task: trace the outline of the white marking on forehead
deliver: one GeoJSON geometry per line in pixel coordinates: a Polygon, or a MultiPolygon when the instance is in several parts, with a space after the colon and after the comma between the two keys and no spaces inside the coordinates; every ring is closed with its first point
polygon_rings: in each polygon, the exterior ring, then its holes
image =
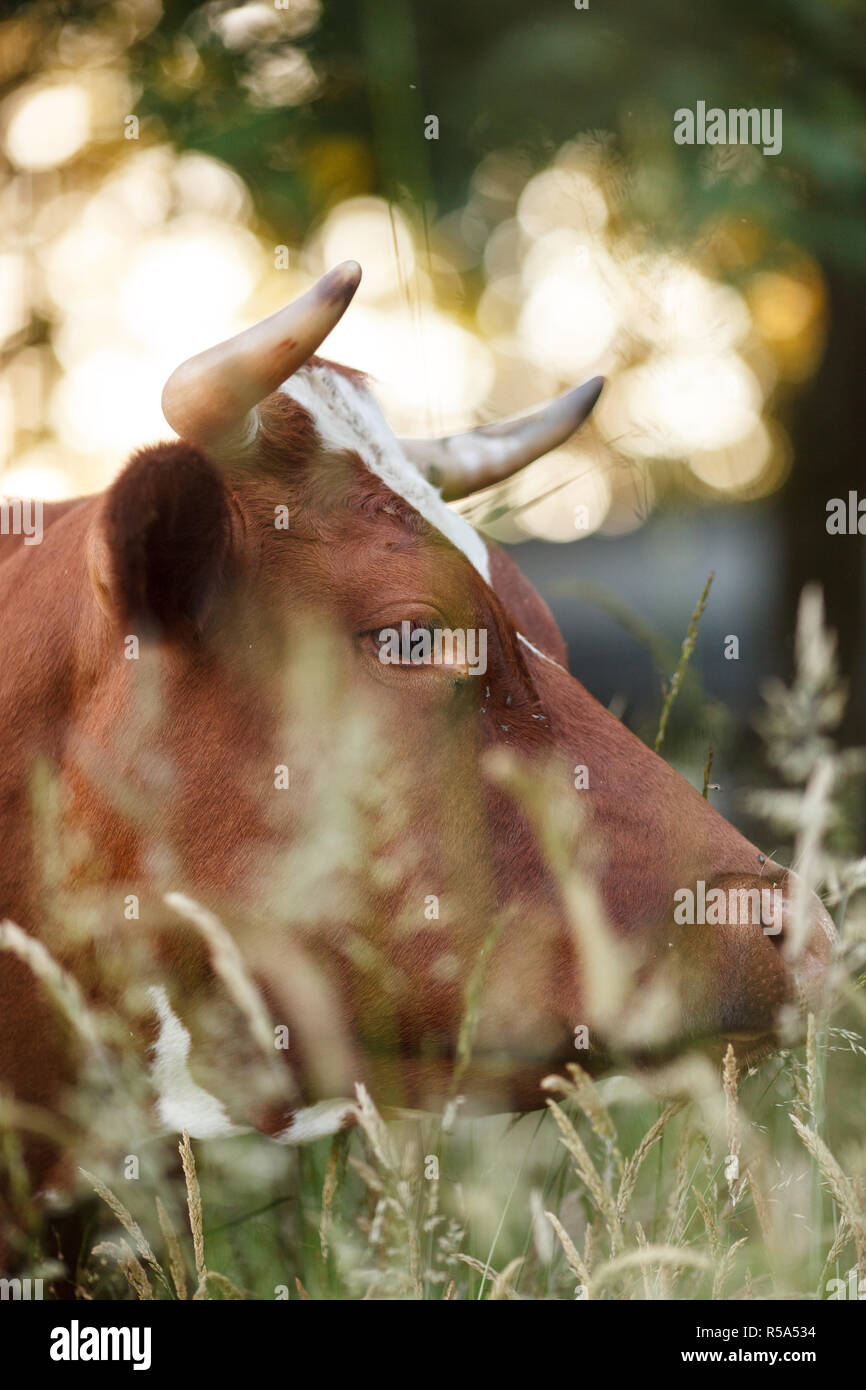
{"type": "Polygon", "coordinates": [[[490,582],[489,556],[484,540],[465,519],[447,505],[438,492],[406,457],[370,391],[365,387],[326,366],[308,366],[297,371],[280,389],[308,411],[326,448],[356,451],[367,468],[410,505],[464,554],[486,581],[490,582]]]}
{"type": "Polygon", "coordinates": [[[192,1137],[201,1139],[230,1136],[250,1131],[232,1123],[222,1103],[195,1082],[187,1066],[192,1038],[171,1007],[165,989],[161,986],[150,988],[148,994],[160,1024],[160,1031],[153,1049],[151,1079],[158,1096],[157,1113],[162,1124],[171,1131],[179,1133],[186,1129],[192,1137]]]}

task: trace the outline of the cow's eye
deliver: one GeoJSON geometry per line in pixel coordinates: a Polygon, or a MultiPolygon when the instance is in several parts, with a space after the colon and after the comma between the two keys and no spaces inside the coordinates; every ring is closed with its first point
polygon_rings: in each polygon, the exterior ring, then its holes
{"type": "MultiPolygon", "coordinates": [[[[476,629],[470,633],[436,609],[423,603],[416,607],[385,611],[380,619],[377,613],[363,624],[357,638],[359,650],[373,678],[391,684],[411,686],[417,690],[452,694],[467,684],[469,675],[474,674],[481,661],[475,640],[476,629]]],[[[486,669],[486,644],[481,665],[486,669]]]]}
{"type": "Polygon", "coordinates": [[[422,616],[404,616],[383,623],[362,633],[360,637],[362,646],[383,665],[405,668],[427,668],[435,664],[437,651],[436,631],[442,629],[441,620],[422,616]]]}

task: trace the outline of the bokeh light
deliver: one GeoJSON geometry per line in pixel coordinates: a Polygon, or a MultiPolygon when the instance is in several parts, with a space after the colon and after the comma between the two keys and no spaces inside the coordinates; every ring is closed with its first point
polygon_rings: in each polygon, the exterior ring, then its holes
{"type": "MultiPolygon", "coordinates": [[[[442,215],[352,192],[366,184],[368,153],[361,144],[341,143],[337,165],[346,196],[330,198],[325,214],[281,253],[278,233],[257,223],[251,194],[237,174],[206,153],[178,151],[160,138],[125,141],[121,132],[132,98],[122,45],[82,27],[58,45],[71,69],[23,86],[1,108],[0,133],[13,167],[3,195],[14,211],[0,254],[0,341],[14,346],[8,387],[0,397],[0,439],[6,464],[0,488],[21,477],[44,496],[105,485],[135,447],[169,433],[160,411],[161,385],[180,360],[280,307],[340,260],[358,259],[365,274],[356,301],[327,342],[325,353],[366,371],[397,432],[408,435],[451,432],[522,410],[592,374],[609,377],[600,405],[581,438],[538,463],[472,510],[473,518],[507,541],[540,536],[560,543],[641,525],[656,501],[655,472],[710,497],[754,496],[778,486],[786,473],[786,438],[770,413],[778,382],[799,379],[814,367],[822,338],[824,301],[819,272],[800,252],[774,270],[758,269],[761,236],[743,220],[711,229],[694,256],[661,249],[623,211],[628,180],[612,142],[600,134],[569,141],[540,169],[525,154],[493,151],[478,164],[464,205],[442,215]],[[28,341],[28,325],[41,317],[51,325],[50,344],[28,341]],[[107,141],[113,156],[101,162],[87,155],[107,141]],[[736,288],[724,278],[733,264],[741,275],[736,288]]],[[[320,0],[293,0],[279,11],[264,3],[212,6],[207,21],[219,43],[240,62],[252,104],[290,106],[314,100],[321,80],[296,42],[320,22],[320,0]]]]}
{"type": "Polygon", "coordinates": [[[16,93],[10,100],[4,113],[6,124],[4,145],[8,156],[19,169],[37,171],[55,168],[67,162],[84,146],[90,133],[90,108],[86,91],[78,84],[64,83],[55,85],[36,85],[16,93]]]}

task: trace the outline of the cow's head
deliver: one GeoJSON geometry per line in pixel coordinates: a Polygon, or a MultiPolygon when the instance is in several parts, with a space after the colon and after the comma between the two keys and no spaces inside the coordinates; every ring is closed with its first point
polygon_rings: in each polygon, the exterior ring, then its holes
{"type": "Polygon", "coordinates": [[[100,675],[80,731],[82,747],[104,749],[121,785],[143,791],[137,815],[83,777],[75,788],[78,807],[118,881],[158,880],[223,905],[274,1008],[298,1033],[293,1055],[323,1090],[344,1090],[360,1073],[395,1076],[403,1099],[424,1100],[450,1072],[470,980],[487,946],[474,1055],[479,1077],[504,1103],[538,1104],[538,1076],[575,1053],[575,1029],[589,1024],[589,1066],[613,1051],[732,1040],[750,1055],[772,1043],[784,1007],[810,1008],[820,995],[834,931],[817,898],[796,960],[788,948],[793,876],[767,859],[568,674],[564,644],[547,607],[505,554],[485,541],[447,502],[502,478],[567,438],[591,410],[603,383],[597,378],[527,418],[440,441],[400,443],[388,428],[362,375],[312,356],[351,300],[361,271],[348,262],[289,308],[179,367],[165,388],[164,409],[181,440],[138,453],[106,494],[88,537],[87,561],[95,596],[91,660],[100,675]],[[587,985],[600,982],[598,944],[581,935],[594,893],[631,972],[600,1034],[587,985]],[[573,808],[567,837],[588,886],[585,904],[550,844],[549,798],[573,808]],[[675,989],[661,1028],[643,1038],[629,1022],[659,982],[675,989]],[[501,748],[532,773],[522,792],[503,777],[501,748]],[[708,919],[684,925],[674,911],[687,890],[708,919]],[[746,921],[720,921],[718,889],[746,921]],[[470,635],[468,649],[444,637],[436,659],[436,629],[470,635]],[[144,638],[140,661],[124,660],[123,640],[144,638]],[[161,835],[170,853],[161,870],[151,846],[161,835]]]}

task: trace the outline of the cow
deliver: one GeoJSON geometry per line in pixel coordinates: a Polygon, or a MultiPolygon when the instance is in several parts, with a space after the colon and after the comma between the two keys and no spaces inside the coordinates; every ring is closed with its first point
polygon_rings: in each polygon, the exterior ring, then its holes
{"type": "MultiPolygon", "coordinates": [[[[385,1106],[426,1109],[454,1100],[454,1086],[480,1107],[527,1111],[542,1104],[541,1078],[570,1059],[599,1074],[623,1056],[643,1061],[693,1047],[755,1061],[824,997],[835,928],[813,895],[795,941],[796,877],[760,851],[569,674],[565,644],[546,604],[507,555],[448,504],[498,482],[567,439],[588,416],[604,384],[596,377],[530,415],[437,440],[397,440],[362,373],[315,355],[351,301],[362,272],[347,261],[282,311],[178,366],[163,391],[163,411],[177,438],[138,450],[103,494],[45,506],[41,545],[7,537],[0,567],[0,817],[3,851],[0,885],[0,1074],[3,1089],[31,1114],[70,1112],[83,1044],[58,1005],[54,968],[80,992],[80,1009],[123,1021],[146,1055],[159,1122],[202,1138],[256,1129],[291,1144],[350,1125],[359,1081],[385,1106]],[[752,907],[685,924],[676,903],[696,892],[752,907]],[[258,1059],[268,1084],[249,1081],[258,1059]]],[[[27,1154],[37,1187],[57,1180],[58,1141],[30,1135],[27,1154]]]]}

